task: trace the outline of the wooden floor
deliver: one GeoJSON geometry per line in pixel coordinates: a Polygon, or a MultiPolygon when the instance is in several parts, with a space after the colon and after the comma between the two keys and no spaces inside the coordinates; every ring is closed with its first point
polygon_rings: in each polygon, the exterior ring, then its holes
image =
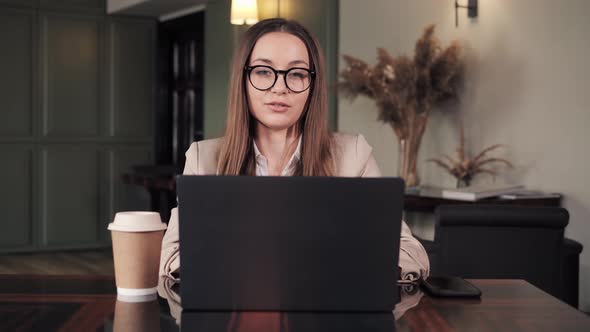
{"type": "Polygon", "coordinates": [[[59,275],[114,275],[114,269],[111,249],[105,250],[56,252],[28,254],[8,254],[0,255],[0,274],[26,274],[59,275]]]}

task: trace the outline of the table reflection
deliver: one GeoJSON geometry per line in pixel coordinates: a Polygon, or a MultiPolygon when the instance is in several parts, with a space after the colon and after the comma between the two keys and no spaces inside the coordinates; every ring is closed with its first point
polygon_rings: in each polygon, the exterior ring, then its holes
{"type": "MultiPolygon", "coordinates": [[[[182,312],[181,301],[179,290],[180,285],[172,279],[164,277],[159,280],[158,293],[160,297],[166,300],[172,316],[178,326],[182,325],[183,330],[194,331],[234,331],[239,332],[262,331],[395,331],[395,320],[400,319],[406,311],[418,305],[423,295],[416,285],[405,285],[399,288],[401,301],[396,305],[392,313],[313,313],[291,312],[182,312]]],[[[152,306],[150,301],[143,306],[139,305],[131,315],[127,313],[121,315],[125,320],[125,324],[119,325],[116,312],[114,327],[125,326],[126,331],[139,330],[134,328],[140,324],[146,324],[147,317],[157,309],[157,304],[152,306]],[[140,321],[135,325],[129,321],[133,319],[140,321]]],[[[156,322],[146,325],[144,331],[155,331],[157,326],[156,322]]],[[[128,310],[134,307],[132,303],[126,306],[121,306],[121,310],[128,310]]]]}
{"type": "Polygon", "coordinates": [[[115,278],[95,276],[46,276],[0,275],[0,331],[102,331],[163,331],[179,332],[181,319],[183,324],[182,330],[265,331],[316,331],[321,330],[368,331],[393,330],[392,325],[399,331],[566,331],[590,331],[590,317],[551,296],[523,280],[470,280],[485,294],[479,299],[460,299],[434,298],[423,294],[412,286],[401,288],[400,301],[392,312],[383,314],[262,312],[202,312],[197,314],[183,313],[180,304],[179,285],[170,280],[162,280],[159,288],[160,296],[141,302],[127,302],[138,298],[124,300],[116,295],[115,278]]]}
{"type": "Polygon", "coordinates": [[[130,302],[122,301],[118,299],[115,304],[115,308],[113,328],[113,332],[131,332],[135,331],[154,332],[160,332],[160,308],[157,298],[147,302],[130,302]]]}
{"type": "Polygon", "coordinates": [[[266,331],[271,332],[294,331],[324,332],[337,331],[372,331],[379,332],[384,331],[391,332],[395,330],[395,322],[392,314],[384,313],[312,313],[290,312],[182,312],[182,329],[190,331],[204,331],[219,332],[223,331],[242,332],[251,332],[266,331]]]}

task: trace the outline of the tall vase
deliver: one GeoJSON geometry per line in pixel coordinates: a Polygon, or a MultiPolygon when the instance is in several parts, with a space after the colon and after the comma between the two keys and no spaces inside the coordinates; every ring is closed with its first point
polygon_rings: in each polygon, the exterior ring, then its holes
{"type": "Polygon", "coordinates": [[[409,123],[410,125],[404,130],[397,130],[394,126],[394,131],[398,134],[399,152],[398,176],[403,178],[407,187],[414,187],[419,185],[420,181],[417,169],[417,162],[418,154],[422,138],[427,122],[427,114],[421,114],[413,117],[409,123]]]}
{"type": "Polygon", "coordinates": [[[407,160],[406,156],[407,144],[407,139],[403,138],[399,138],[401,139],[398,139],[398,176],[404,179],[405,180],[406,179],[407,167],[407,160]]]}
{"type": "Polygon", "coordinates": [[[399,139],[399,151],[398,176],[404,179],[406,187],[413,187],[419,185],[419,178],[417,172],[417,153],[413,153],[413,151],[417,151],[416,146],[415,148],[416,142],[411,141],[408,139],[401,138],[403,139],[399,139]]]}

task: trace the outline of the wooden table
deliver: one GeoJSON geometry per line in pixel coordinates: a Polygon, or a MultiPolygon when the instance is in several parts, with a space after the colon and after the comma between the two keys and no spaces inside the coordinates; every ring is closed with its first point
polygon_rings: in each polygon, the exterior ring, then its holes
{"type": "Polygon", "coordinates": [[[134,331],[179,331],[176,323],[180,320],[185,330],[203,329],[209,331],[358,331],[590,331],[590,318],[522,280],[470,280],[484,292],[481,300],[455,299],[437,299],[424,294],[418,289],[402,293],[402,300],[392,314],[329,313],[247,312],[215,312],[181,313],[177,298],[169,297],[174,288],[166,288],[170,293],[151,302],[136,304],[123,303],[116,300],[116,289],[112,277],[77,277],[0,275],[0,331],[134,331]]]}

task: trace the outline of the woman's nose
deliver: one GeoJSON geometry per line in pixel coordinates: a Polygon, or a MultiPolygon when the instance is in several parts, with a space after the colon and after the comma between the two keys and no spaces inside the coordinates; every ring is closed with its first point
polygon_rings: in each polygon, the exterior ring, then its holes
{"type": "Polygon", "coordinates": [[[272,91],[278,93],[284,93],[288,92],[288,87],[286,86],[284,76],[286,74],[278,74],[277,79],[277,80],[271,90],[272,91]]]}

